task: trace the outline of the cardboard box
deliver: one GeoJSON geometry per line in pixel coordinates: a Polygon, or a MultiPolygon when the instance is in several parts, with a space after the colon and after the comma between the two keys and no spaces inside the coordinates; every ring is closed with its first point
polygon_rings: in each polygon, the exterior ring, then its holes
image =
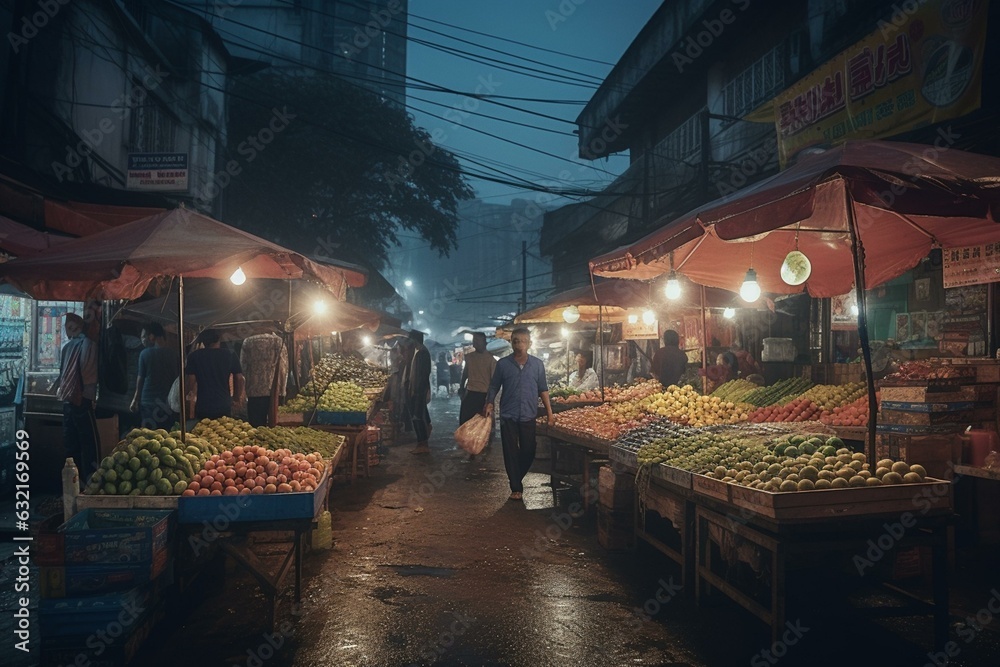
{"type": "Polygon", "coordinates": [[[940,436],[890,435],[878,435],[876,442],[876,453],[879,458],[887,458],[903,461],[910,464],[919,464],[923,466],[930,477],[941,479],[951,479],[953,475],[953,465],[961,461],[962,445],[960,436],[955,434],[940,436]]]}

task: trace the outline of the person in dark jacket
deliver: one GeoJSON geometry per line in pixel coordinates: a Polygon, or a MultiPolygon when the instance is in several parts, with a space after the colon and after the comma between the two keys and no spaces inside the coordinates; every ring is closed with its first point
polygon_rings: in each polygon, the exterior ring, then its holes
{"type": "Polygon", "coordinates": [[[428,443],[430,428],[430,418],[427,406],[431,396],[430,378],[431,372],[431,358],[428,350],[423,344],[423,333],[413,329],[408,335],[413,344],[413,355],[410,362],[407,384],[407,391],[409,410],[417,440],[417,446],[412,450],[412,454],[430,454],[428,443]]]}

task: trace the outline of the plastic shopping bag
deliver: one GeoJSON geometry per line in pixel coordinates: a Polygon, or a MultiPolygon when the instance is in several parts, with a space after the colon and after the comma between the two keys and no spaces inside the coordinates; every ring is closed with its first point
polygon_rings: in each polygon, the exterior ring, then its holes
{"type": "Polygon", "coordinates": [[[473,455],[479,454],[485,447],[489,437],[492,426],[492,419],[479,414],[477,414],[463,424],[455,431],[454,435],[455,439],[458,443],[459,447],[473,455]]]}

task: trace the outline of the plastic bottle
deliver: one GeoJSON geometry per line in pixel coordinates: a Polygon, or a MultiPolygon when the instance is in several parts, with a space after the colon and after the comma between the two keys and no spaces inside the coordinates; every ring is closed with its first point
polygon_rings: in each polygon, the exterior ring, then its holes
{"type": "Polygon", "coordinates": [[[76,507],[77,497],[79,493],[79,473],[73,458],[69,457],[66,460],[62,473],[62,481],[64,521],[67,521],[76,514],[76,507]]]}

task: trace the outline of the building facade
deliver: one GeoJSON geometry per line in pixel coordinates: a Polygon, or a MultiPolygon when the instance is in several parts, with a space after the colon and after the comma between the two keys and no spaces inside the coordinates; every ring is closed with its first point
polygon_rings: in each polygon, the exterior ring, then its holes
{"type": "Polygon", "coordinates": [[[627,151],[632,165],[596,199],[547,213],[542,235],[542,254],[552,257],[555,284],[579,284],[589,258],[638,239],[698,205],[728,195],[779,170],[804,153],[830,147],[850,138],[881,138],[950,146],[1000,156],[1000,138],[997,134],[997,76],[996,4],[980,0],[931,0],[921,3],[867,2],[860,0],[805,0],[769,2],[690,0],[664,3],[639,34],[577,118],[580,158],[593,159],[627,151]]]}
{"type": "Polygon", "coordinates": [[[400,105],[405,105],[408,10],[408,0],[337,0],[332,2],[321,0],[267,0],[252,3],[230,2],[211,2],[207,0],[178,0],[212,23],[234,55],[250,60],[262,61],[270,66],[292,70],[304,68],[332,73],[363,86],[400,105]]]}

